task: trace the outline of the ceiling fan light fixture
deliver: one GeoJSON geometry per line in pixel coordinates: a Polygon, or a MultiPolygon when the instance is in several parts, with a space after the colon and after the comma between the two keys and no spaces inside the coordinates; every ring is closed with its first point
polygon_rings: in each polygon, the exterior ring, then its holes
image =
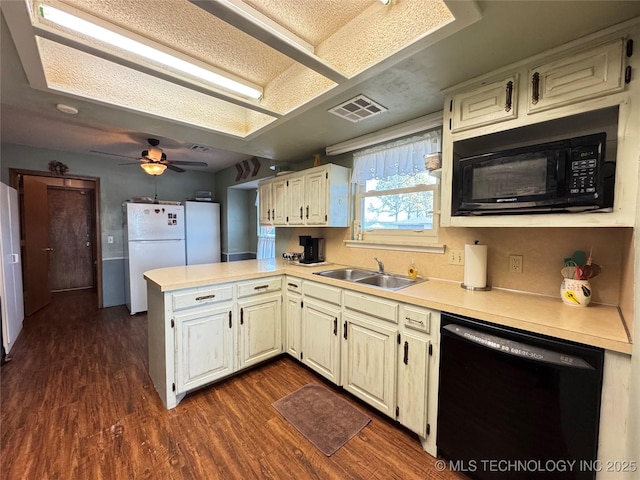
{"type": "Polygon", "coordinates": [[[251,99],[258,100],[262,98],[263,92],[261,88],[256,88],[224,75],[199,66],[116,32],[97,23],[72,14],[46,4],[40,4],[39,11],[41,17],[58,25],[112,46],[178,71],[199,80],[251,99]]]}
{"type": "Polygon", "coordinates": [[[147,174],[155,176],[161,175],[166,169],[166,165],[158,163],[154,163],[150,162],[151,163],[141,163],[141,167],[147,174]]]}

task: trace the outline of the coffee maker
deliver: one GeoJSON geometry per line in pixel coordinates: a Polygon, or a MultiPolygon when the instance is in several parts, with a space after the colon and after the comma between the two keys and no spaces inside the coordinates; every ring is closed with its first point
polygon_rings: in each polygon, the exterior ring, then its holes
{"type": "Polygon", "coordinates": [[[313,238],[310,236],[299,236],[299,245],[304,247],[303,256],[299,263],[307,264],[320,263],[325,261],[325,249],[324,238],[313,238]]]}

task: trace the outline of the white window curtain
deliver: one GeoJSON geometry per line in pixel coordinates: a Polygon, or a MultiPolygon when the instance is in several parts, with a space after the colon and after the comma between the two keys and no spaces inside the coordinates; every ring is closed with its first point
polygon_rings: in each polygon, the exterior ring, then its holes
{"type": "Polygon", "coordinates": [[[383,144],[354,153],[354,165],[352,177],[352,183],[363,184],[368,180],[375,179],[381,179],[396,175],[414,175],[419,172],[425,171],[424,155],[441,151],[441,129],[437,129],[415,136],[383,144]]]}

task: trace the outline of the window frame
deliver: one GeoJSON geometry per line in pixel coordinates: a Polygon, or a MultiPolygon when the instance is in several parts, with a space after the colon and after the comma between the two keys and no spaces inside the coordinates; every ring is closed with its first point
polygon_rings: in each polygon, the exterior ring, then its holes
{"type": "MultiPolygon", "coordinates": [[[[372,244],[389,245],[420,246],[437,244],[439,237],[440,203],[440,180],[426,171],[424,171],[437,181],[432,184],[422,184],[409,187],[378,191],[365,192],[365,185],[356,184],[354,218],[356,227],[361,229],[359,241],[372,244]],[[399,229],[364,229],[362,211],[365,198],[408,193],[424,192],[433,191],[432,228],[427,230],[399,229]]],[[[358,232],[354,232],[354,238],[358,239],[358,232]]]]}

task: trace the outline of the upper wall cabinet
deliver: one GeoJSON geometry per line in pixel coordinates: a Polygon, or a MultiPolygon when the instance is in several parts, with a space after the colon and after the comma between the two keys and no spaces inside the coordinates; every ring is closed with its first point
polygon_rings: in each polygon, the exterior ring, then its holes
{"type": "Polygon", "coordinates": [[[633,43],[640,46],[640,20],[634,19],[620,26],[616,26],[481,76],[445,90],[441,186],[441,226],[500,227],[633,226],[635,222],[638,188],[640,144],[640,56],[633,52],[633,43]],[[564,213],[493,214],[452,216],[452,207],[460,198],[455,176],[463,159],[511,149],[593,134],[606,133],[605,159],[609,167],[615,162],[613,208],[600,212],[564,213]]]}
{"type": "Polygon", "coordinates": [[[622,91],[624,87],[623,74],[623,39],[616,40],[580,53],[542,64],[533,68],[529,69],[529,89],[528,112],[533,113],[569,104],[602,95],[622,91]]]}
{"type": "Polygon", "coordinates": [[[503,79],[466,91],[455,94],[450,102],[451,120],[451,132],[458,132],[471,128],[517,118],[517,105],[513,101],[516,93],[518,75],[509,75],[503,79]]]}
{"type": "Polygon", "coordinates": [[[297,226],[301,225],[339,227],[347,227],[349,223],[349,213],[350,169],[332,164],[328,164],[264,181],[259,183],[260,201],[260,224],[278,226],[297,226]]]}

